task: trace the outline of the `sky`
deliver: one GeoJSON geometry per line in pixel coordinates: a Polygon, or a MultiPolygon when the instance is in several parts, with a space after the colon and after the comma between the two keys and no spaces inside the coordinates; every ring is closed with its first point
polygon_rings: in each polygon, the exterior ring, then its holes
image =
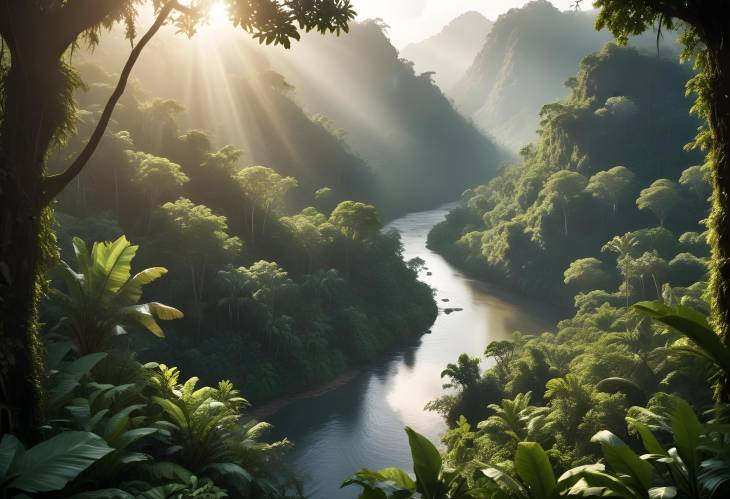
{"type": "MultiPolygon", "coordinates": [[[[452,19],[465,12],[471,10],[479,11],[489,19],[494,21],[501,14],[512,8],[524,5],[529,0],[352,0],[360,19],[375,18],[381,18],[391,27],[389,34],[392,42],[396,47],[401,48],[409,43],[422,40],[436,33],[452,19]]],[[[551,0],[551,3],[563,11],[571,8],[576,0],[551,0]]],[[[593,1],[585,0],[583,8],[589,8],[593,1]]]]}

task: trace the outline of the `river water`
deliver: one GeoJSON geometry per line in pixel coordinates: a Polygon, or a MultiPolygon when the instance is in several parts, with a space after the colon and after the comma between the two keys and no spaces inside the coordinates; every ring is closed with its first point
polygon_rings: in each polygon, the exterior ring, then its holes
{"type": "MultiPolygon", "coordinates": [[[[479,357],[491,341],[509,338],[514,331],[532,333],[548,330],[556,314],[548,307],[529,301],[467,277],[425,246],[428,230],[443,219],[449,206],[438,209],[410,214],[390,223],[387,228],[400,231],[406,259],[421,257],[427,264],[420,278],[436,290],[436,298],[441,311],[431,331],[412,345],[394,352],[343,386],[317,397],[296,401],[268,419],[276,428],[276,437],[286,436],[295,443],[289,464],[304,485],[306,495],[314,499],[354,498],[360,490],[356,487],[338,489],[345,478],[362,467],[374,469],[395,465],[410,471],[412,466],[404,426],[410,426],[436,443],[446,427],[440,415],[422,410],[426,403],[443,394],[440,372],[463,352],[479,357]],[[442,313],[444,308],[464,308],[460,312],[442,313]]],[[[488,367],[485,360],[481,367],[488,367]]]]}

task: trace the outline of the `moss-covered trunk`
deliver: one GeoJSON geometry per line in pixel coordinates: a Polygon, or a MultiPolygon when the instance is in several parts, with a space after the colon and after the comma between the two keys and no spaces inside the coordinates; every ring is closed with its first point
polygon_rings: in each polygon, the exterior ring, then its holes
{"type": "MultiPolygon", "coordinates": [[[[705,99],[708,105],[708,121],[712,138],[712,147],[710,158],[712,163],[713,181],[712,211],[710,219],[710,227],[712,254],[711,284],[713,317],[726,345],[730,346],[730,42],[730,24],[726,19],[720,23],[725,25],[712,38],[717,42],[708,44],[708,63],[706,71],[707,82],[705,99]]],[[[730,383],[725,379],[722,398],[730,402],[730,383]]]]}

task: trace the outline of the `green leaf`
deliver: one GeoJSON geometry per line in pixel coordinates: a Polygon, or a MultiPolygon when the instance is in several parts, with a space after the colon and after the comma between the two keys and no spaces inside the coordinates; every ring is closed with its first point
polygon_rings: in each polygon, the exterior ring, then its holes
{"type": "Polygon", "coordinates": [[[153,464],[149,465],[148,470],[153,477],[159,480],[175,480],[184,483],[188,483],[193,476],[193,473],[178,464],[164,461],[165,462],[156,462],[153,464]]]}
{"type": "Polygon", "coordinates": [[[120,449],[124,449],[128,447],[139,440],[151,435],[158,433],[160,430],[153,428],[145,428],[143,427],[130,430],[121,434],[115,443],[116,448],[120,449]]]}
{"type": "Polygon", "coordinates": [[[587,465],[579,466],[571,469],[562,474],[558,479],[556,485],[556,492],[561,493],[571,488],[580,480],[581,480],[584,474],[590,471],[597,471],[601,472],[605,471],[605,465],[598,463],[587,465]]]}
{"type": "Polygon", "coordinates": [[[184,314],[177,309],[158,303],[153,303],[134,305],[121,308],[121,313],[134,324],[142,327],[159,337],[164,337],[163,331],[155,319],[168,320],[183,318],[184,314]]]}
{"type": "Polygon", "coordinates": [[[650,499],[671,499],[677,496],[677,491],[675,487],[655,487],[648,490],[650,499]]]}
{"type": "Polygon", "coordinates": [[[625,499],[637,499],[642,497],[617,478],[607,473],[597,471],[587,471],[579,482],[570,489],[569,496],[574,495],[582,497],[619,497],[625,499]]]}
{"type": "Polygon", "coordinates": [[[159,405],[178,428],[183,429],[188,426],[188,420],[185,413],[182,408],[170,400],[157,397],[153,397],[153,401],[159,405]]]}
{"type": "Polygon", "coordinates": [[[693,475],[696,471],[698,467],[697,452],[701,436],[704,432],[704,429],[690,405],[686,401],[679,399],[672,415],[672,431],[677,452],[687,467],[689,473],[693,475]]]}
{"type": "Polygon", "coordinates": [[[634,429],[639,435],[647,452],[654,454],[666,456],[668,455],[666,450],[661,445],[647,425],[633,418],[627,418],[627,421],[630,427],[634,429]]]}
{"type": "Polygon", "coordinates": [[[67,484],[95,462],[113,451],[99,436],[89,432],[64,432],[27,450],[21,459],[13,463],[9,473],[18,475],[7,487],[31,493],[60,490],[67,484]]]}
{"type": "Polygon", "coordinates": [[[238,464],[227,462],[223,463],[215,463],[208,465],[203,468],[203,471],[207,473],[212,472],[217,475],[222,476],[232,476],[239,480],[245,481],[246,483],[250,483],[254,480],[251,474],[238,464]]]}
{"type": "Polygon", "coordinates": [[[138,303],[142,296],[142,287],[158,279],[168,272],[166,268],[160,267],[153,267],[145,269],[137,274],[125,283],[119,291],[118,296],[123,303],[129,305],[138,303]]]}
{"type": "Polygon", "coordinates": [[[9,478],[8,476],[8,472],[13,462],[24,453],[24,448],[22,444],[15,436],[9,434],[5,434],[0,441],[0,483],[9,478]]]}
{"type": "Polygon", "coordinates": [[[524,487],[516,480],[502,470],[495,468],[487,468],[480,470],[484,475],[495,483],[504,492],[510,497],[516,496],[521,497],[526,495],[527,493],[524,487]]]}
{"type": "Polygon", "coordinates": [[[556,482],[554,474],[547,455],[539,444],[534,442],[519,442],[515,456],[515,470],[520,478],[527,487],[534,499],[549,499],[552,495],[556,486],[556,482]]]}
{"type": "Polygon", "coordinates": [[[395,467],[388,467],[378,471],[379,474],[388,480],[392,481],[402,487],[411,490],[415,491],[416,487],[416,483],[412,479],[405,471],[399,468],[395,467]]]}
{"type": "Polygon", "coordinates": [[[406,427],[411,453],[414,464],[414,472],[416,476],[419,491],[424,495],[425,499],[433,499],[439,489],[439,475],[442,463],[440,454],[436,448],[427,438],[411,429],[410,427],[406,427]]]}
{"type": "Polygon", "coordinates": [[[652,478],[653,468],[651,464],[643,460],[619,438],[609,431],[604,430],[596,434],[590,441],[600,443],[602,448],[605,460],[615,472],[625,475],[633,482],[637,489],[642,490],[646,490],[650,487],[652,478]]]}
{"type": "Polygon", "coordinates": [[[681,306],[670,307],[659,302],[640,302],[633,306],[639,312],[652,317],[656,320],[676,330],[691,339],[708,356],[713,359],[715,364],[727,373],[730,373],[730,351],[722,342],[705,317],[690,308],[681,306]]]}

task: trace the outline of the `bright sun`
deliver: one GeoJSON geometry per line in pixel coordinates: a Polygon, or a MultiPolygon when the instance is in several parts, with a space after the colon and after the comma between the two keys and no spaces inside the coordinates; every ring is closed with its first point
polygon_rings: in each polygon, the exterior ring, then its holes
{"type": "Polygon", "coordinates": [[[211,24],[216,24],[227,21],[229,16],[228,7],[224,2],[220,1],[215,1],[211,6],[209,12],[209,19],[211,24]]]}

